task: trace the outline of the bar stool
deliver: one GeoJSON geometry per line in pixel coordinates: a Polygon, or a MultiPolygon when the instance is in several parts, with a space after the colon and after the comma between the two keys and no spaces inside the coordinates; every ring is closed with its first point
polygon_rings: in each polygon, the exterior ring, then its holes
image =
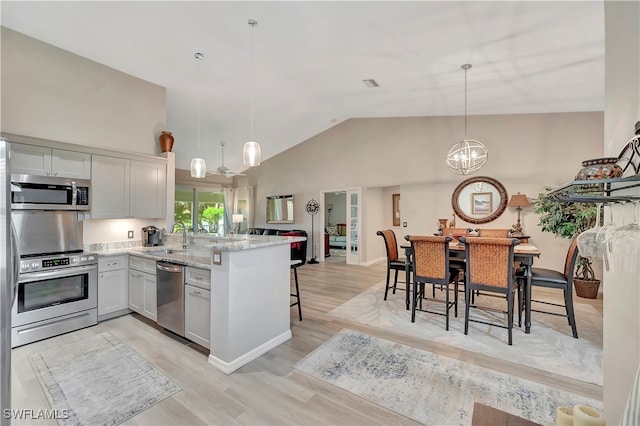
{"type": "MultiPolygon", "coordinates": [[[[297,306],[298,310],[299,320],[302,321],[302,316],[300,295],[297,268],[305,264],[306,262],[307,240],[291,243],[291,251],[290,268],[294,271],[295,292],[290,293],[291,297],[295,298],[295,302],[291,303],[289,307],[297,306]]],[[[307,237],[306,232],[302,231],[292,231],[290,232],[282,233],[281,236],[302,236],[307,237]]]]}

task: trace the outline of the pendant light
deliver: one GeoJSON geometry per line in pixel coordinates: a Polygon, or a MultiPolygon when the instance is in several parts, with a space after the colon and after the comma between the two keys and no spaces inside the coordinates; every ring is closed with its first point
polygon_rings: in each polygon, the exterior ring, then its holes
{"type": "MultiPolygon", "coordinates": [[[[199,156],[200,150],[200,115],[201,101],[202,93],[200,85],[201,75],[201,62],[204,58],[204,54],[198,52],[194,54],[195,59],[199,61],[198,68],[198,97],[197,128],[197,153],[199,156]]],[[[191,160],[190,168],[191,178],[206,178],[206,163],[204,159],[196,157],[191,160]]]]}
{"type": "Polygon", "coordinates": [[[255,89],[254,66],[254,29],[259,23],[253,19],[249,19],[248,23],[251,28],[251,69],[252,77],[251,100],[251,141],[245,142],[243,150],[243,157],[244,165],[250,167],[259,166],[261,162],[261,148],[259,143],[253,140],[254,138],[254,93],[255,89]]]}
{"type": "Polygon", "coordinates": [[[488,151],[484,145],[479,141],[467,138],[467,71],[473,66],[470,64],[464,64],[460,67],[465,71],[465,104],[464,127],[464,139],[451,147],[447,155],[446,162],[447,166],[455,173],[462,175],[467,175],[476,172],[486,163],[488,156],[488,151]]]}

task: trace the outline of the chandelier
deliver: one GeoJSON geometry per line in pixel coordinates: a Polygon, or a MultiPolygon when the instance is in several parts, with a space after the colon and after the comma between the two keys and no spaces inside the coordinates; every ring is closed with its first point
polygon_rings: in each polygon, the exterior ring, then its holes
{"type": "Polygon", "coordinates": [[[456,143],[449,149],[446,160],[446,164],[453,172],[462,175],[467,175],[476,172],[486,163],[488,156],[488,149],[479,141],[467,138],[467,70],[471,68],[472,64],[464,64],[460,67],[465,71],[465,102],[464,125],[464,139],[456,143]]]}

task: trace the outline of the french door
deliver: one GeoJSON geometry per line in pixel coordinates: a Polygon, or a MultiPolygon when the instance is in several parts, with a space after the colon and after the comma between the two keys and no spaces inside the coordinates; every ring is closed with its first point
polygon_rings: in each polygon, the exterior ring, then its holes
{"type": "Polygon", "coordinates": [[[360,249],[361,207],[361,192],[360,187],[356,189],[348,189],[346,193],[347,209],[347,232],[346,251],[347,249],[346,260],[346,264],[360,264],[360,249]]]}

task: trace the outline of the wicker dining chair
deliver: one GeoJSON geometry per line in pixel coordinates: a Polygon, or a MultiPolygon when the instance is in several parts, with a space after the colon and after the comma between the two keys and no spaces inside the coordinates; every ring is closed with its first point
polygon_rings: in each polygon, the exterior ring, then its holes
{"type": "Polygon", "coordinates": [[[457,318],[458,294],[458,280],[459,270],[449,265],[449,243],[453,238],[446,236],[408,236],[404,238],[411,242],[413,261],[413,293],[411,321],[415,322],[416,311],[421,311],[446,316],[445,330],[449,330],[449,310],[454,307],[454,314],[457,318]],[[433,297],[427,299],[425,289],[426,284],[438,286],[445,289],[444,300],[433,297]],[[423,309],[423,300],[444,303],[444,312],[423,309]],[[453,302],[450,299],[449,284],[454,284],[453,302]]]}
{"type": "Polygon", "coordinates": [[[512,346],[512,334],[515,291],[514,276],[514,246],[519,244],[519,240],[511,238],[495,238],[479,237],[467,238],[463,237],[459,240],[465,244],[466,259],[465,290],[465,335],[468,334],[469,322],[481,323],[508,329],[508,344],[512,346]],[[471,304],[471,295],[474,290],[497,293],[506,296],[507,310],[498,312],[505,313],[507,325],[492,323],[479,319],[470,319],[470,308],[496,311],[494,309],[471,304]]]}
{"type": "MultiPolygon", "coordinates": [[[[398,279],[398,271],[405,271],[405,259],[398,256],[398,247],[396,237],[394,231],[390,229],[382,231],[377,231],[377,235],[383,237],[387,256],[387,266],[386,285],[385,289],[384,300],[387,300],[387,297],[390,286],[390,276],[391,270],[395,270],[393,285],[393,294],[396,294],[398,279]]],[[[399,282],[406,284],[405,280],[399,282]]],[[[406,290],[402,288],[398,288],[401,290],[406,290]]]]}
{"type": "Polygon", "coordinates": [[[510,237],[511,231],[511,229],[492,229],[480,228],[477,230],[479,238],[480,237],[497,238],[506,238],[510,237]]]}

